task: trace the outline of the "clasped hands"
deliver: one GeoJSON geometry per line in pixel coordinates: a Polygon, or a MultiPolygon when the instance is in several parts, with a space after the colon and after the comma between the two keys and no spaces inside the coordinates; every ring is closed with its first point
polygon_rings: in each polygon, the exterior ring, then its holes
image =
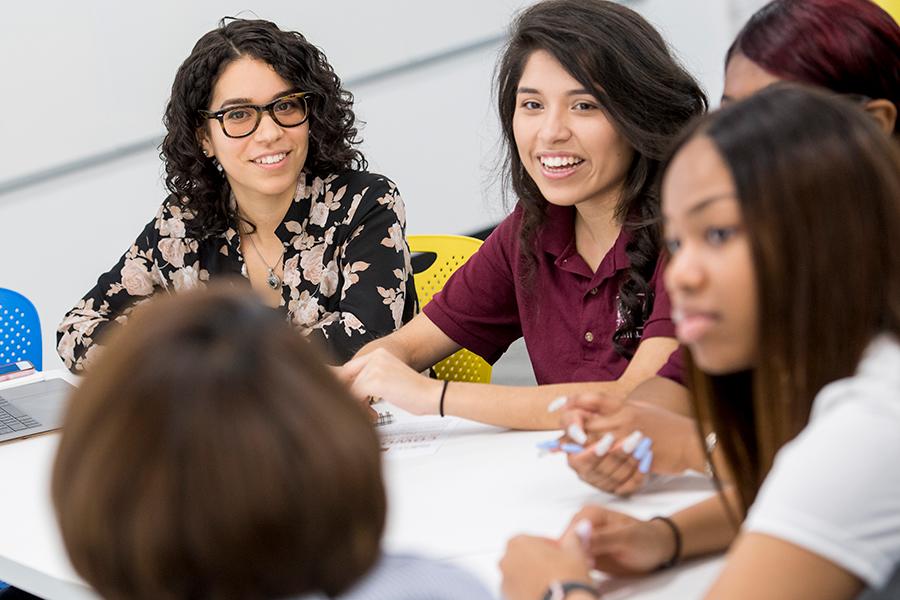
{"type": "Polygon", "coordinates": [[[604,394],[587,393],[569,397],[559,410],[561,426],[564,432],[558,447],[566,449],[568,464],[583,481],[605,492],[623,496],[632,494],[643,486],[651,473],[662,474],[678,474],[689,468],[698,468],[699,440],[695,420],[645,402],[623,400],[604,394]]]}

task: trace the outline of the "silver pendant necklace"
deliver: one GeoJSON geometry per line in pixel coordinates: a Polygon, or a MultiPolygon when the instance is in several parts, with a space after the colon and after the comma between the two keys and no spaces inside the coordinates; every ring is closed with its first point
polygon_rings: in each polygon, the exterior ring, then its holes
{"type": "Polygon", "coordinates": [[[282,283],[282,279],[274,272],[282,262],[284,254],[284,247],[274,265],[270,266],[261,253],[250,234],[248,233],[246,236],[252,247],[259,257],[267,269],[267,273],[266,282],[272,290],[277,290],[282,283]]]}

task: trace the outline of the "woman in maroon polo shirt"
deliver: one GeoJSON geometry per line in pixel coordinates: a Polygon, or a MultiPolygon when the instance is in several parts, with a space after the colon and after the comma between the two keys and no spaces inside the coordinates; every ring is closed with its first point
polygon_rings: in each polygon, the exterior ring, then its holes
{"type": "Polygon", "coordinates": [[[518,198],[515,210],[413,321],[397,332],[366,346],[341,370],[357,394],[383,397],[416,414],[450,414],[514,428],[555,428],[559,419],[546,411],[554,397],[585,391],[603,391],[620,398],[657,372],[676,346],[667,297],[662,284],[658,219],[659,205],[655,179],[659,160],[672,138],[688,120],[706,110],[706,98],[696,82],[673,58],[660,34],[637,13],[616,3],[597,0],[549,0],[530,7],[516,19],[498,69],[498,108],[507,151],[505,177],[518,198]],[[492,363],[519,337],[524,337],[539,386],[528,388],[462,383],[444,386],[417,373],[465,346],[492,363]]]}
{"type": "MultiPolygon", "coordinates": [[[[737,35],[726,56],[723,103],[744,99],[776,81],[790,81],[818,86],[860,101],[861,107],[896,141],[898,137],[897,112],[900,101],[900,28],[890,15],[873,3],[856,0],[775,0],[756,12],[737,35]]],[[[672,383],[673,375],[681,372],[681,353],[675,353],[659,375],[642,383],[623,404],[602,397],[570,399],[563,414],[563,423],[581,429],[591,441],[602,439],[608,433],[621,440],[637,429],[652,440],[653,463],[648,472],[663,474],[679,473],[689,469],[706,470],[706,455],[715,448],[714,436],[708,437],[706,448],[694,443],[695,421],[690,418],[673,416],[641,401],[653,401],[658,406],[660,397],[666,397],[670,406],[680,387],[682,398],[689,399],[687,389],[672,383]]],[[[612,450],[599,458],[590,446],[585,452],[568,456],[569,462],[582,479],[607,492],[627,494],[641,488],[647,475],[639,470],[639,462],[622,451],[617,443],[612,450]]]]}

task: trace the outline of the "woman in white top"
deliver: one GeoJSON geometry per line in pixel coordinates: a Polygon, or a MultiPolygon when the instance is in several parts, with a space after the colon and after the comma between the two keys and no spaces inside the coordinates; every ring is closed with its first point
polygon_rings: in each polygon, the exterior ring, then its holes
{"type": "MultiPolygon", "coordinates": [[[[686,133],[665,173],[662,189],[665,236],[671,257],[666,277],[679,339],[688,347],[692,388],[703,435],[715,430],[719,441],[719,470],[730,474],[722,494],[670,517],[641,521],[597,507],[584,508],[559,544],[525,536],[512,540],[502,564],[509,598],[538,598],[556,580],[588,583],[589,562],[615,575],[649,572],[684,558],[731,547],[726,566],[708,593],[709,599],[786,598],[842,599],[855,597],[865,588],[895,598],[900,549],[900,404],[900,152],[876,123],[848,100],[781,83],[700,121],[686,133]],[[572,543],[577,531],[585,543],[572,543]]],[[[567,598],[592,597],[588,587],[574,590],[567,598]]]]}

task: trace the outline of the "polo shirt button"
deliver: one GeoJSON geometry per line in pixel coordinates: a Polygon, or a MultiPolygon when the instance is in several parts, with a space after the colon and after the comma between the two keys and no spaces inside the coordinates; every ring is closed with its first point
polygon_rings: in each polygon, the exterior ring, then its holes
{"type": "Polygon", "coordinates": [[[584,334],[584,339],[589,343],[593,342],[594,337],[593,333],[589,331],[588,331],[584,334]]]}
{"type": "Polygon", "coordinates": [[[598,287],[594,287],[588,292],[592,295],[597,295],[599,291],[598,287]]]}

